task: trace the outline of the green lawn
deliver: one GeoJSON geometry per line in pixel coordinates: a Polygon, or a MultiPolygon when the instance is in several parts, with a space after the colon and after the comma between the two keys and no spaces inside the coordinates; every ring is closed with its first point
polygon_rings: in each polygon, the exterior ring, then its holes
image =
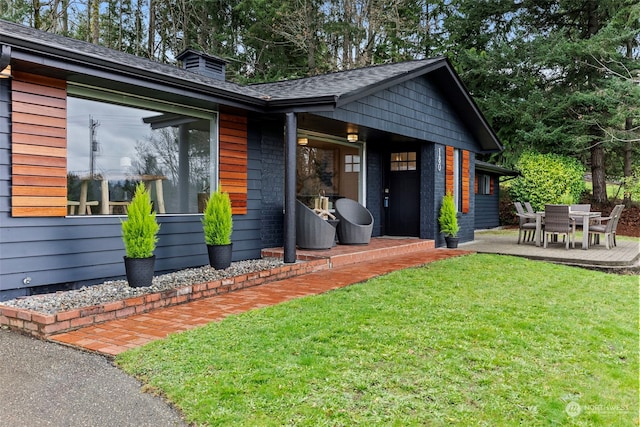
{"type": "Polygon", "coordinates": [[[120,355],[116,361],[121,368],[144,381],[147,390],[164,395],[184,412],[187,421],[199,425],[246,426],[349,426],[474,425],[503,426],[526,425],[626,426],[638,424],[639,277],[619,276],[510,257],[478,254],[440,261],[421,268],[405,270],[336,291],[242,314],[120,355]]]}

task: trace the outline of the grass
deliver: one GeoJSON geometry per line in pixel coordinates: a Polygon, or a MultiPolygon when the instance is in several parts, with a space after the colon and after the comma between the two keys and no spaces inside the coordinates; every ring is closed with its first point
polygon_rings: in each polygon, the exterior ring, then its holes
{"type": "Polygon", "coordinates": [[[146,388],[165,396],[184,412],[187,421],[198,425],[271,426],[294,425],[308,426],[517,425],[625,426],[638,424],[638,321],[638,276],[619,276],[505,256],[476,254],[433,263],[421,268],[405,270],[336,291],[246,313],[124,353],[115,360],[122,369],[146,382],[146,388]]]}

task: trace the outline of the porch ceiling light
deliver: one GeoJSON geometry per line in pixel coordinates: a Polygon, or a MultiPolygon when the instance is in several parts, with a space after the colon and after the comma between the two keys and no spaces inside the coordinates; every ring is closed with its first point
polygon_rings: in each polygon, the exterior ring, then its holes
{"type": "Polygon", "coordinates": [[[347,141],[351,143],[353,143],[357,142],[359,138],[357,133],[348,133],[347,136],[347,141]]]}
{"type": "Polygon", "coordinates": [[[301,137],[297,139],[297,141],[298,145],[302,146],[306,146],[308,143],[308,138],[302,137],[301,137]]]}
{"type": "Polygon", "coordinates": [[[0,71],[0,78],[10,78],[11,76],[11,65],[8,65],[7,67],[0,71]]]}

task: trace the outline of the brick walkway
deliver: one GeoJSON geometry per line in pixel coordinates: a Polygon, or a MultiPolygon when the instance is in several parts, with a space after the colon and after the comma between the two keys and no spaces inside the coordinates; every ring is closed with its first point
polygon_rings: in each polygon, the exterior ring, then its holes
{"type": "Polygon", "coordinates": [[[288,279],[273,282],[176,306],[165,308],[56,335],[48,338],[53,341],[108,355],[116,355],[122,352],[165,337],[169,334],[183,331],[220,320],[227,316],[305,296],[318,294],[346,286],[397,270],[421,265],[441,259],[467,254],[472,252],[460,250],[433,249],[337,267],[330,270],[302,275],[288,279]]]}

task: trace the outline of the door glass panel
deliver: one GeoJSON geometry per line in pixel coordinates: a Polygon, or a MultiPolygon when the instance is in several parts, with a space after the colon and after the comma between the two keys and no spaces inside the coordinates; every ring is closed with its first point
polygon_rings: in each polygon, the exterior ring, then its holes
{"type": "Polygon", "coordinates": [[[391,153],[390,160],[391,158],[390,171],[415,171],[417,166],[417,152],[397,152],[395,153],[391,153]]]}

